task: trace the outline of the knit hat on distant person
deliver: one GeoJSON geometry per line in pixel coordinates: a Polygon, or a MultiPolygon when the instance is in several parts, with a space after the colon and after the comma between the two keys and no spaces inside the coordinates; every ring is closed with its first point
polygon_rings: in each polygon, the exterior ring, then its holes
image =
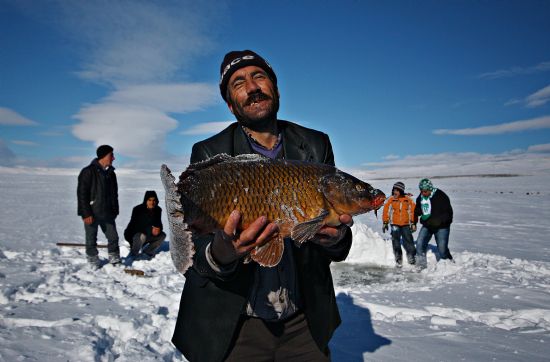
{"type": "Polygon", "coordinates": [[[421,191],[424,190],[433,191],[433,186],[432,182],[427,178],[425,178],[421,180],[419,184],[419,188],[421,191]]]}
{"type": "Polygon", "coordinates": [[[102,145],[97,148],[96,153],[98,160],[99,160],[103,158],[111,152],[113,152],[114,148],[108,145],[102,145]]]}
{"type": "Polygon", "coordinates": [[[231,51],[226,54],[221,64],[220,71],[220,78],[219,85],[222,97],[226,102],[227,85],[232,74],[239,69],[248,66],[257,66],[265,70],[276,88],[277,86],[277,78],[270,64],[260,56],[251,50],[244,50],[242,51],[231,51]]]}
{"type": "Polygon", "coordinates": [[[402,182],[397,182],[393,185],[393,189],[397,189],[401,191],[403,195],[405,192],[405,184],[402,182]]]}

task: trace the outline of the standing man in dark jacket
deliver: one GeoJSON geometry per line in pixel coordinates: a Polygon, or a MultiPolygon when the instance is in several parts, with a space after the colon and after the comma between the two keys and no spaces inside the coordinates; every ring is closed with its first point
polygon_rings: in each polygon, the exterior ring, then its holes
{"type": "Polygon", "coordinates": [[[419,262],[419,267],[426,267],[426,254],[428,243],[433,235],[435,239],[441,259],[453,259],[448,247],[450,230],[450,226],[453,220],[453,210],[449,198],[442,190],[435,188],[430,180],[426,178],[421,180],[419,184],[420,194],[416,200],[415,215],[420,218],[422,226],[418,236],[416,245],[419,262]]]}
{"type": "Polygon", "coordinates": [[[115,172],[112,164],[115,159],[112,146],[104,145],[98,147],[96,152],[97,156],[90,165],[82,169],[78,177],[77,195],[78,203],[78,215],[82,217],[84,224],[86,239],[86,248],[87,260],[93,268],[99,268],[100,264],[98,256],[97,243],[98,226],[100,226],[108,241],[108,247],[109,263],[114,264],[121,264],[118,241],[119,241],[115,220],[119,213],[118,194],[118,186],[115,172]]]}
{"type": "Polygon", "coordinates": [[[130,256],[137,257],[143,246],[143,254],[149,259],[154,257],[155,252],[165,239],[166,235],[163,231],[163,227],[161,219],[162,210],[158,205],[159,201],[155,191],[151,190],[145,192],[143,203],[138,205],[133,208],[130,221],[124,232],[125,239],[130,243],[131,249],[130,256]]]}
{"type": "MultiPolygon", "coordinates": [[[[172,341],[189,361],[258,361],[263,360],[330,361],[329,340],[341,321],[338,310],[329,266],[332,261],[343,261],[351,248],[352,237],[349,225],[352,221],[351,215],[341,215],[339,227],[323,227],[315,238],[298,248],[291,239],[286,239],[282,261],[274,268],[262,267],[253,262],[246,264],[242,260],[253,248],[266,242],[279,231],[276,223],[268,223],[262,216],[239,234],[235,234],[241,215],[235,210],[230,216],[224,228],[206,238],[194,238],[195,251],[193,268],[188,269],[175,330],[172,341]]],[[[220,92],[237,121],[218,134],[192,146],[191,163],[205,160],[221,153],[232,155],[258,153],[267,157],[317,162],[334,165],[334,154],[327,134],[277,119],[279,96],[276,76],[270,65],[256,53],[247,50],[228,52],[221,64],[220,92]]]]}

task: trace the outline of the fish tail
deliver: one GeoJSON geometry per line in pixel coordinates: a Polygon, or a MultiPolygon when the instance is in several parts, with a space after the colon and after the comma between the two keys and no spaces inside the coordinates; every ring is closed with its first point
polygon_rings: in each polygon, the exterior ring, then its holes
{"type": "Polygon", "coordinates": [[[178,191],[175,183],[175,179],[170,170],[167,166],[163,164],[160,171],[161,180],[165,190],[165,196],[166,210],[169,223],[169,227],[171,235],[170,247],[170,251],[173,263],[178,271],[184,274],[188,268],[192,266],[193,262],[194,248],[191,232],[187,230],[187,226],[184,220],[184,214],[178,191]]]}

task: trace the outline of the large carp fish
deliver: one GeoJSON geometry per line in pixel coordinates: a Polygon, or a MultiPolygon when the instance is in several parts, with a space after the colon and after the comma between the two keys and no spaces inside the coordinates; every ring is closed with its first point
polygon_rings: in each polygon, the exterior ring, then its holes
{"type": "Polygon", "coordinates": [[[268,221],[278,223],[279,234],[264,245],[253,250],[248,257],[262,266],[271,267],[279,264],[284,250],[284,238],[291,237],[298,246],[309,240],[325,225],[336,226],[340,224],[339,216],[343,214],[356,215],[379,209],[385,201],[384,193],[368,184],[330,165],[300,161],[274,160],[258,155],[242,155],[234,157],[222,154],[205,161],[192,164],[181,174],[177,183],[166,164],[161,166],[161,179],[166,191],[165,198],[172,240],[170,248],[173,261],[177,269],[183,273],[191,266],[194,252],[192,237],[207,234],[223,228],[231,212],[236,209],[242,216],[237,232],[244,230],[261,215],[266,216],[268,221]]]}

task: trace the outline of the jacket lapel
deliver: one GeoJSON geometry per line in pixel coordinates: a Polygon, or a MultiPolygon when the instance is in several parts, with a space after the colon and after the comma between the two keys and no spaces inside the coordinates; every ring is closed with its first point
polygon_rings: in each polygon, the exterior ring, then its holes
{"type": "MultiPolygon", "coordinates": [[[[283,121],[278,121],[284,138],[282,139],[284,156],[287,159],[291,160],[312,161],[312,155],[309,147],[305,139],[298,133],[294,131],[292,127],[289,127],[287,122],[283,121]]],[[[250,154],[255,153],[250,145],[246,135],[240,126],[237,125],[233,131],[233,139],[232,156],[244,154],[250,154]]]]}
{"type": "Polygon", "coordinates": [[[232,156],[235,156],[243,154],[250,154],[254,153],[244,132],[241,127],[237,125],[233,132],[233,152],[232,156]]]}
{"type": "Polygon", "coordinates": [[[283,121],[278,121],[282,129],[283,137],[283,145],[284,155],[286,159],[291,160],[307,161],[311,161],[311,153],[309,148],[306,142],[303,137],[296,132],[283,121]]]}

